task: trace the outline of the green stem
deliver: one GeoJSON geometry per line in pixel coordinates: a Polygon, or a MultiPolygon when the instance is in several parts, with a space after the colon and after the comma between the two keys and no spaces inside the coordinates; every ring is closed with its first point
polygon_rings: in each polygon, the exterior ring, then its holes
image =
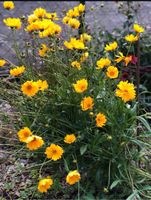
{"type": "Polygon", "coordinates": [[[80,182],[78,182],[78,200],[80,200],[80,182]]]}
{"type": "Polygon", "coordinates": [[[41,166],[39,172],[39,177],[40,177],[43,166],[47,163],[46,160],[48,158],[45,158],[44,161],[41,166]]]}
{"type": "Polygon", "coordinates": [[[127,57],[131,48],[132,44],[131,42],[127,52],[126,57],[127,57]]]}
{"type": "Polygon", "coordinates": [[[110,175],[111,171],[111,161],[110,159],[109,163],[108,176],[108,181],[107,190],[109,188],[110,184],[110,179],[111,173],[110,175]]]}
{"type": "MultiPolygon", "coordinates": [[[[80,200],[80,182],[78,182],[78,200],[80,200]]],[[[76,155],[75,154],[76,164],[77,169],[79,172],[78,164],[76,163],[78,163],[76,155]]],[[[74,157],[74,156],[73,155],[73,157],[74,157]]]]}
{"type": "Polygon", "coordinates": [[[30,166],[26,168],[27,170],[33,168],[41,166],[41,165],[44,166],[44,165],[49,163],[50,162],[52,161],[50,160],[46,161],[45,163],[41,163],[36,165],[30,166]]]}
{"type": "Polygon", "coordinates": [[[25,65],[25,64],[20,55],[20,53],[17,42],[16,37],[16,33],[15,29],[12,29],[12,32],[14,44],[14,48],[16,55],[18,59],[21,64],[25,65]]]}

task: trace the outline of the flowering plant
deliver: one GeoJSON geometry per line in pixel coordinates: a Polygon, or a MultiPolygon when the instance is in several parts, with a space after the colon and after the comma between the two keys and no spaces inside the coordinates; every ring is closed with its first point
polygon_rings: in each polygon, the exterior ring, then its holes
{"type": "MultiPolygon", "coordinates": [[[[26,152],[31,152],[40,164],[39,172],[36,177],[37,187],[39,192],[44,193],[53,194],[53,190],[69,191],[72,187],[75,192],[74,197],[85,198],[88,192],[94,195],[94,197],[104,198],[106,196],[113,198],[122,198],[127,197],[136,191],[137,196],[143,196],[147,195],[141,183],[139,183],[140,178],[145,177],[146,184],[150,180],[150,176],[145,169],[140,169],[137,165],[143,157],[142,152],[145,145],[150,145],[143,139],[145,136],[142,130],[138,136],[136,124],[138,119],[143,119],[137,116],[137,99],[136,88],[132,81],[123,81],[122,76],[121,69],[128,66],[133,57],[128,55],[129,48],[139,40],[144,29],[136,23],[133,27],[133,34],[125,35],[127,54],[123,54],[117,41],[109,41],[104,47],[104,55],[94,55],[93,48],[93,39],[89,34],[85,33],[73,37],[72,32],[76,33],[76,29],[80,27],[80,22],[77,18],[84,13],[85,7],[81,4],[67,12],[62,21],[62,23],[69,27],[70,35],[70,40],[65,40],[61,38],[61,32],[64,29],[56,21],[60,20],[56,13],[48,13],[44,8],[38,8],[24,21],[14,18],[4,19],[5,25],[11,28],[12,33],[20,30],[23,26],[25,30],[35,42],[34,46],[30,45],[26,50],[27,55],[23,58],[20,54],[16,46],[16,53],[19,59],[19,67],[10,64],[10,77],[19,77],[19,82],[15,79],[9,90],[12,98],[10,104],[16,109],[18,121],[15,123],[16,135],[24,148],[26,152]],[[42,63],[40,68],[34,67],[32,63],[27,62],[29,54],[29,49],[36,49],[36,60],[42,63]]],[[[5,78],[1,80],[5,89],[5,78]]],[[[6,65],[1,60],[2,66],[6,65]]]]}

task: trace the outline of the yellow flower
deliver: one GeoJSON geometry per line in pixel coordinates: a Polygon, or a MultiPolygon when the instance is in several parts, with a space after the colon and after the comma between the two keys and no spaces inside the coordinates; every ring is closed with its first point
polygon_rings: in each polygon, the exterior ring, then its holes
{"type": "Polygon", "coordinates": [[[28,25],[25,30],[29,32],[31,32],[39,30],[39,25],[38,21],[34,22],[33,22],[28,25]]]}
{"type": "Polygon", "coordinates": [[[6,63],[7,62],[3,59],[0,59],[0,67],[3,67],[6,63]]]}
{"type": "Polygon", "coordinates": [[[117,59],[115,59],[115,62],[119,63],[120,62],[123,60],[124,60],[125,57],[122,52],[119,52],[119,55],[116,55],[117,59]]]}
{"type": "Polygon", "coordinates": [[[85,11],[85,5],[84,5],[80,3],[78,6],[78,10],[80,14],[85,11]]]}
{"type": "Polygon", "coordinates": [[[86,34],[88,33],[84,33],[80,35],[80,40],[85,43],[86,42],[87,42],[91,41],[91,37],[92,39],[91,35],[86,34]]]}
{"type": "Polygon", "coordinates": [[[126,66],[127,66],[132,59],[132,58],[131,54],[130,56],[124,56],[122,52],[119,52],[119,55],[116,55],[117,59],[114,60],[118,63],[122,61],[124,61],[126,66]]]}
{"type": "Polygon", "coordinates": [[[70,18],[68,22],[68,26],[69,25],[74,29],[78,29],[80,25],[80,24],[79,20],[78,20],[74,18],[70,18]]]}
{"type": "Polygon", "coordinates": [[[118,69],[118,68],[113,66],[109,66],[107,69],[106,75],[110,78],[113,78],[111,79],[116,78],[118,77],[118,72],[119,74],[118,69]]]}
{"type": "Polygon", "coordinates": [[[51,19],[52,17],[51,13],[46,12],[45,16],[47,19],[51,19]]]}
{"type": "Polygon", "coordinates": [[[112,51],[116,49],[118,45],[117,46],[117,42],[114,42],[110,43],[105,46],[105,50],[108,51],[112,51]]]}
{"type": "Polygon", "coordinates": [[[68,12],[66,14],[67,17],[74,18],[79,16],[79,12],[77,8],[76,7],[73,9],[68,10],[68,12]]]}
{"type": "Polygon", "coordinates": [[[39,20],[34,23],[37,23],[39,27],[39,30],[42,31],[46,30],[51,27],[54,26],[55,23],[48,19],[41,19],[43,20],[39,20]]]}
{"type": "Polygon", "coordinates": [[[44,142],[42,138],[38,136],[34,135],[32,135],[28,137],[25,142],[28,149],[31,150],[36,150],[40,148],[42,145],[43,147],[44,142]]]}
{"type": "Polygon", "coordinates": [[[56,13],[51,13],[51,20],[59,20],[58,16],[57,18],[57,13],[55,12],[56,13]]]}
{"type": "Polygon", "coordinates": [[[71,18],[76,17],[74,14],[74,13],[73,9],[69,9],[67,13],[66,14],[67,17],[71,18]]]}
{"type": "Polygon", "coordinates": [[[34,15],[39,18],[41,18],[45,17],[46,13],[46,10],[42,8],[36,8],[34,11],[34,15]]]}
{"type": "Polygon", "coordinates": [[[101,69],[105,67],[110,65],[111,63],[111,61],[107,58],[101,58],[101,59],[97,61],[97,65],[96,69],[101,69]]]}
{"type": "Polygon", "coordinates": [[[139,24],[134,24],[133,27],[134,31],[138,32],[136,33],[140,33],[144,32],[144,28],[138,25],[139,24]]]}
{"type": "Polygon", "coordinates": [[[105,115],[101,113],[98,113],[96,117],[96,126],[99,127],[103,127],[106,123],[107,120],[105,115]]]}
{"type": "Polygon", "coordinates": [[[58,20],[60,19],[57,17],[57,13],[55,12],[53,13],[46,13],[45,17],[46,15],[46,18],[53,20],[51,21],[58,20]]]}
{"type": "Polygon", "coordinates": [[[78,6],[75,6],[73,9],[73,13],[74,17],[79,17],[81,13],[80,14],[78,6]]]}
{"type": "Polygon", "coordinates": [[[61,27],[57,24],[55,24],[55,23],[51,21],[52,22],[48,24],[48,28],[44,29],[44,31],[40,32],[39,33],[39,37],[41,38],[50,37],[54,35],[60,34],[61,30],[62,31],[61,27]]]}
{"type": "Polygon", "coordinates": [[[77,93],[82,93],[87,90],[88,84],[87,80],[86,79],[82,79],[80,80],[79,80],[74,84],[73,85],[74,88],[77,93]]]}
{"type": "Polygon", "coordinates": [[[54,26],[52,27],[53,31],[53,35],[57,35],[61,33],[62,29],[60,25],[59,27],[59,25],[54,23],[54,26]]]}
{"type": "Polygon", "coordinates": [[[19,140],[19,141],[24,142],[26,141],[28,137],[32,135],[32,134],[31,130],[27,127],[22,128],[21,130],[19,130],[17,134],[18,134],[19,140]]]}
{"type": "Polygon", "coordinates": [[[92,97],[88,96],[89,97],[84,97],[83,100],[82,99],[80,106],[81,104],[81,108],[83,111],[90,110],[93,108],[94,103],[94,99],[92,97]]]}
{"type": "Polygon", "coordinates": [[[81,40],[75,38],[71,38],[71,43],[73,46],[73,48],[78,49],[84,49],[85,47],[84,43],[82,42],[81,41],[81,40]]]}
{"type": "Polygon", "coordinates": [[[46,45],[47,44],[43,44],[42,43],[41,48],[39,51],[39,55],[42,57],[44,57],[46,53],[47,53],[49,49],[46,45]]]}
{"type": "Polygon", "coordinates": [[[82,54],[80,58],[80,62],[82,63],[83,62],[88,58],[89,54],[90,53],[86,52],[82,54]]]}
{"type": "Polygon", "coordinates": [[[6,18],[8,19],[4,19],[3,21],[5,24],[7,26],[11,28],[20,29],[22,24],[20,19],[18,18],[6,18]]]}
{"type": "Polygon", "coordinates": [[[3,3],[3,7],[8,10],[10,10],[14,9],[14,5],[13,1],[4,1],[3,3]]]}
{"type": "Polygon", "coordinates": [[[38,84],[36,82],[30,81],[26,81],[23,85],[22,83],[21,89],[24,94],[28,96],[34,96],[39,90],[38,84]]]}
{"type": "Polygon", "coordinates": [[[75,38],[71,38],[69,42],[67,41],[64,42],[65,47],[69,49],[85,49],[85,47],[84,43],[80,40],[75,38]]]}
{"type": "Polygon", "coordinates": [[[76,140],[76,136],[73,134],[67,134],[64,139],[64,142],[68,144],[74,143],[76,140]]]}
{"type": "Polygon", "coordinates": [[[79,181],[81,178],[80,173],[76,170],[72,171],[70,171],[66,177],[66,182],[71,185],[75,184],[75,183],[79,182],[79,181]]]}
{"type": "Polygon", "coordinates": [[[116,89],[116,96],[120,97],[124,102],[125,102],[135,99],[136,93],[134,88],[134,84],[130,83],[127,82],[129,81],[120,81],[118,85],[117,86],[118,89],[116,89]]]}
{"type": "Polygon", "coordinates": [[[47,158],[52,159],[54,161],[59,160],[57,159],[61,159],[62,155],[64,152],[63,148],[58,145],[54,144],[51,144],[50,146],[46,148],[45,154],[47,155],[47,158]]]}
{"type": "Polygon", "coordinates": [[[73,46],[71,42],[66,41],[65,40],[64,45],[67,49],[73,49],[73,46]]]}
{"type": "Polygon", "coordinates": [[[68,23],[71,18],[67,16],[65,16],[62,21],[64,25],[65,24],[69,24],[68,23]]]}
{"type": "Polygon", "coordinates": [[[39,181],[38,186],[38,190],[42,193],[47,192],[47,191],[53,184],[53,179],[49,177],[45,178],[44,178],[39,181]]]}
{"type": "Polygon", "coordinates": [[[19,66],[15,68],[10,70],[10,75],[14,76],[18,76],[24,73],[25,69],[25,67],[23,66],[19,66]]]}
{"type": "Polygon", "coordinates": [[[132,59],[132,58],[131,54],[130,56],[126,56],[124,59],[124,60],[126,67],[132,59]]]}
{"type": "Polygon", "coordinates": [[[85,48],[84,43],[77,39],[78,40],[74,39],[71,39],[71,44],[72,44],[74,49],[84,49],[85,48]]]}
{"type": "Polygon", "coordinates": [[[38,21],[38,17],[36,15],[32,14],[28,16],[28,23],[30,24],[36,21],[37,19],[38,21]]]}
{"type": "Polygon", "coordinates": [[[128,34],[130,35],[125,36],[125,40],[129,42],[136,42],[139,38],[139,37],[132,34],[128,34]]]}
{"type": "Polygon", "coordinates": [[[46,80],[45,81],[39,80],[36,82],[38,84],[39,90],[43,91],[47,89],[48,89],[48,84],[46,80]]]}
{"type": "Polygon", "coordinates": [[[78,69],[79,71],[81,68],[81,66],[79,62],[77,61],[73,61],[71,64],[71,66],[78,69]]]}

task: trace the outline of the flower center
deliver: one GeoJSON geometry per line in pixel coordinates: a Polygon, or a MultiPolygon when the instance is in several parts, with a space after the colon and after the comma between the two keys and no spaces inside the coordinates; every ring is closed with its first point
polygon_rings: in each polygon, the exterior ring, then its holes
{"type": "Polygon", "coordinates": [[[30,86],[29,84],[27,87],[27,90],[31,90],[32,88],[31,84],[30,86]]]}
{"type": "Polygon", "coordinates": [[[52,153],[55,154],[57,153],[57,150],[52,150],[52,153]]]}
{"type": "Polygon", "coordinates": [[[111,76],[114,76],[115,73],[112,71],[110,73],[111,76]]]}
{"type": "Polygon", "coordinates": [[[29,136],[29,133],[28,132],[24,132],[24,136],[27,137],[29,136]]]}
{"type": "Polygon", "coordinates": [[[124,89],[123,93],[124,91],[124,93],[128,93],[128,90],[124,89]]]}
{"type": "Polygon", "coordinates": [[[81,87],[81,90],[85,89],[85,86],[83,84],[81,87]]]}

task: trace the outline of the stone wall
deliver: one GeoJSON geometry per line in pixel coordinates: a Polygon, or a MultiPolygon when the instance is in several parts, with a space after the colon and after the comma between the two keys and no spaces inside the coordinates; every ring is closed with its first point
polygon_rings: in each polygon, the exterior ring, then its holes
{"type": "MultiPolygon", "coordinates": [[[[3,8],[2,2],[0,2],[0,58],[8,59],[14,62],[16,61],[15,57],[15,53],[13,52],[12,45],[12,37],[11,32],[3,23],[3,19],[9,17],[19,17],[24,15],[26,16],[32,13],[33,10],[38,7],[42,7],[46,9],[50,12],[55,12],[61,17],[63,16],[62,11],[66,11],[79,3],[79,1],[15,1],[15,9],[11,11],[8,11],[3,8]]],[[[109,31],[112,32],[113,28],[122,26],[123,23],[126,19],[125,15],[124,15],[118,11],[118,6],[121,4],[126,4],[126,2],[118,1],[120,2],[114,1],[86,1],[86,21],[89,26],[91,31],[97,31],[98,27],[100,27],[109,31]]],[[[145,26],[150,31],[151,23],[150,21],[151,17],[151,1],[133,1],[138,10],[138,14],[135,17],[137,22],[145,26]],[[140,4],[140,7],[137,5],[140,4]]],[[[24,33],[21,29],[18,33],[18,40],[21,45],[24,37],[24,33]]]]}

